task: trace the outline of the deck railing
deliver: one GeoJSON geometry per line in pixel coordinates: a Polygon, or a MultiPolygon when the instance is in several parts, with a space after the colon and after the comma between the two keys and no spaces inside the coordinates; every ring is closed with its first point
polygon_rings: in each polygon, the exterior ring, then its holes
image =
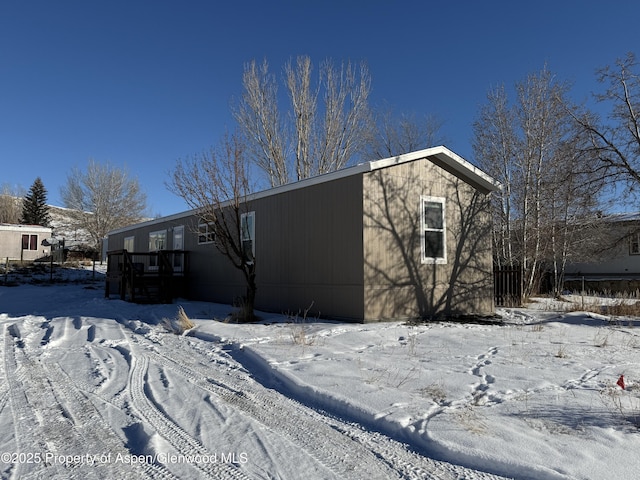
{"type": "Polygon", "coordinates": [[[107,251],[107,270],[105,288],[105,297],[109,298],[113,294],[118,294],[122,300],[144,303],[171,303],[173,299],[183,294],[188,264],[188,252],[180,250],[163,250],[152,252],[131,252],[124,250],[107,251]]]}

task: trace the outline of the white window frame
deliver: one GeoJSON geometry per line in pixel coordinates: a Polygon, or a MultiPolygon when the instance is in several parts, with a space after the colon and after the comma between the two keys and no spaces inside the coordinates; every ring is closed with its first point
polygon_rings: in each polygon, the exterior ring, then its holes
{"type": "Polygon", "coordinates": [[[198,226],[198,243],[199,245],[215,243],[215,232],[211,223],[201,222],[198,226]]]}
{"type": "MultiPolygon", "coordinates": [[[[244,253],[245,246],[245,242],[251,242],[251,250],[252,258],[255,259],[255,211],[245,213],[241,214],[241,242],[244,253]],[[247,219],[250,219],[250,222],[247,222],[247,219]]],[[[253,259],[246,263],[250,264],[253,263],[253,259]]]]}
{"type": "Polygon", "coordinates": [[[442,197],[438,197],[422,195],[420,198],[420,224],[421,260],[423,264],[447,264],[447,240],[446,235],[447,231],[446,222],[446,199],[442,197]],[[437,228],[431,227],[427,224],[425,216],[425,206],[429,203],[439,203],[442,207],[442,228],[437,228]],[[431,256],[427,256],[426,247],[426,232],[436,232],[442,234],[442,256],[435,257],[431,256]]]}
{"type": "Polygon", "coordinates": [[[640,255],[640,234],[636,233],[635,233],[630,236],[629,254],[632,255],[640,255]]]}
{"type": "Polygon", "coordinates": [[[184,250],[184,244],[185,240],[184,231],[184,225],[180,225],[173,227],[172,236],[172,250],[174,250],[172,264],[174,271],[182,272],[184,267],[184,254],[179,252],[181,252],[184,250]]]}
{"type": "MultiPolygon", "coordinates": [[[[148,250],[150,253],[166,249],[167,245],[167,229],[154,231],[149,233],[149,248],[148,250]],[[157,237],[155,236],[160,236],[164,237],[164,241],[161,245],[157,245],[157,240],[153,242],[156,244],[152,245],[152,237],[157,237]]],[[[149,256],[149,270],[158,270],[159,266],[157,262],[157,257],[153,256],[149,256]]]]}

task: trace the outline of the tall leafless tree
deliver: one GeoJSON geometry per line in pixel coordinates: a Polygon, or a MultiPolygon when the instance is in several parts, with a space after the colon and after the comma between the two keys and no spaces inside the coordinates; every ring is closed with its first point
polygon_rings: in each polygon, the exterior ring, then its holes
{"type": "MultiPolygon", "coordinates": [[[[588,111],[574,117],[576,121],[589,137],[588,149],[597,156],[601,175],[611,183],[627,185],[627,193],[637,194],[640,184],[640,65],[634,53],[629,52],[624,58],[617,59],[614,66],[608,66],[597,71],[598,81],[607,87],[604,93],[594,95],[597,101],[609,108],[604,118],[588,111]]],[[[635,198],[628,194],[627,198],[635,198]]]]}
{"type": "Polygon", "coordinates": [[[170,177],[168,188],[182,198],[197,214],[202,223],[207,224],[215,237],[214,245],[243,275],[246,282],[246,297],[239,318],[244,321],[254,321],[254,304],[257,287],[256,282],[256,259],[252,248],[248,248],[243,238],[243,228],[248,227],[242,223],[250,208],[249,195],[252,191],[249,173],[250,166],[247,159],[246,144],[236,135],[225,135],[217,147],[196,156],[178,161],[170,177]]]}
{"type": "Polygon", "coordinates": [[[85,173],[75,166],[68,176],[66,184],[61,188],[61,194],[64,206],[70,210],[70,214],[76,223],[76,227],[82,228],[90,233],[93,243],[92,247],[102,254],[102,240],[109,231],[141,221],[146,210],[146,195],[142,192],[137,179],[131,178],[126,170],[115,167],[107,163],[102,164],[93,160],[89,160],[85,173]]]}
{"type": "Polygon", "coordinates": [[[546,67],[537,74],[530,75],[523,81],[516,84],[516,102],[510,106],[504,87],[489,93],[489,103],[482,109],[474,127],[475,132],[474,149],[479,164],[503,183],[503,189],[494,202],[496,259],[498,263],[520,264],[524,271],[524,293],[528,295],[536,291],[543,269],[553,265],[555,289],[559,289],[568,255],[574,251],[579,236],[576,230],[591,225],[586,219],[593,218],[600,184],[591,163],[592,157],[583,151],[584,137],[573,126],[572,114],[578,110],[568,100],[569,86],[557,80],[546,67]]]}
{"type": "Polygon", "coordinates": [[[375,122],[376,126],[372,131],[371,137],[367,140],[366,157],[373,159],[378,159],[390,157],[438,145],[446,144],[446,139],[441,131],[444,122],[435,115],[426,115],[420,118],[414,114],[395,114],[391,107],[385,106],[375,112],[375,122]]]}
{"type": "Polygon", "coordinates": [[[0,223],[16,224],[19,223],[20,217],[22,210],[22,199],[26,193],[20,189],[13,189],[10,185],[6,184],[2,186],[0,193],[0,223]]]}
{"type": "Polygon", "coordinates": [[[513,127],[515,125],[514,112],[509,103],[507,94],[503,86],[489,92],[488,97],[488,103],[482,106],[477,120],[474,125],[475,135],[473,145],[475,155],[487,173],[501,183],[502,189],[492,195],[492,208],[494,220],[494,249],[496,262],[499,266],[519,264],[519,258],[514,250],[514,232],[516,217],[513,194],[516,157],[518,148],[517,133],[513,127]]]}
{"type": "Polygon", "coordinates": [[[253,61],[245,65],[243,76],[243,96],[234,109],[234,115],[247,145],[247,153],[251,159],[264,173],[271,186],[284,184],[342,168],[362,151],[371,122],[368,100],[371,87],[370,75],[364,63],[357,67],[349,63],[337,67],[329,60],[322,62],[316,79],[313,74],[313,66],[309,57],[300,55],[295,62],[289,61],[284,68],[284,82],[290,103],[288,113],[282,114],[279,106],[283,101],[278,94],[278,82],[276,76],[270,72],[266,59],[260,66],[253,61]]]}

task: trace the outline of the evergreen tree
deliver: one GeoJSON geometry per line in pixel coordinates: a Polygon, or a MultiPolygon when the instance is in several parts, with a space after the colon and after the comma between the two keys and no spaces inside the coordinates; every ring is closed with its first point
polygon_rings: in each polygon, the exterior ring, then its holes
{"type": "Polygon", "coordinates": [[[47,203],[47,192],[40,177],[37,177],[24,198],[23,205],[22,214],[20,222],[24,224],[48,226],[50,221],[49,210],[47,203]]]}

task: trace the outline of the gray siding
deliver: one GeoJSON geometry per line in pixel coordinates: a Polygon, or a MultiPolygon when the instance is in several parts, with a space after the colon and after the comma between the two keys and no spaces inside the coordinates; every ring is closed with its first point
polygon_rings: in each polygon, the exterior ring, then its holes
{"type": "MultiPolygon", "coordinates": [[[[257,285],[256,308],[260,310],[294,314],[311,306],[310,314],[362,320],[363,315],[362,190],[361,175],[356,175],[252,200],[246,210],[255,212],[255,241],[257,285]]],[[[135,235],[135,250],[147,252],[149,232],[168,229],[168,249],[172,249],[170,229],[177,225],[185,225],[185,248],[189,253],[188,293],[190,298],[230,304],[246,292],[244,277],[212,244],[198,244],[197,219],[191,215],[169,221],[154,221],[143,224],[134,229],[109,235],[108,250],[123,249],[125,237],[135,235]]]]}
{"type": "Polygon", "coordinates": [[[267,197],[251,204],[256,213],[256,246],[258,291],[256,304],[261,308],[274,311],[296,312],[312,306],[311,314],[359,319],[363,316],[362,217],[362,185],[360,174],[267,197]]]}

